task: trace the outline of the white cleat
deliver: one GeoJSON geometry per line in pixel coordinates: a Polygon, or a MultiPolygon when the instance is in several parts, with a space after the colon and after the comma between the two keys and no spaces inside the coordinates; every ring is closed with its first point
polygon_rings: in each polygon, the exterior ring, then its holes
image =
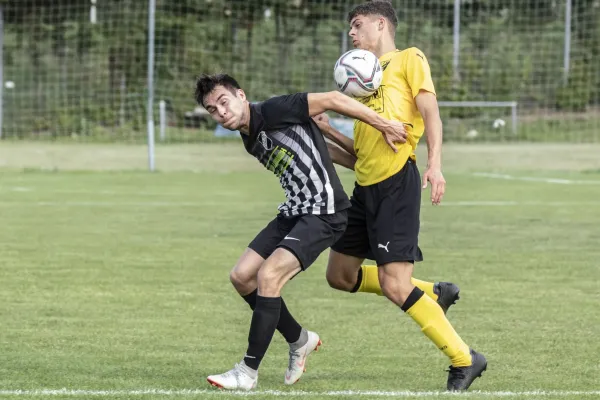
{"type": "Polygon", "coordinates": [[[306,370],[305,366],[307,357],[314,351],[318,351],[319,347],[322,343],[317,333],[309,331],[307,331],[308,335],[308,341],[304,346],[294,351],[290,349],[289,356],[289,362],[287,370],[286,369],[284,384],[291,385],[297,382],[306,370]]]}
{"type": "Polygon", "coordinates": [[[223,389],[236,390],[250,390],[256,388],[258,380],[257,372],[245,365],[243,361],[235,366],[233,369],[220,375],[212,375],[207,377],[207,381],[213,386],[223,389]]]}

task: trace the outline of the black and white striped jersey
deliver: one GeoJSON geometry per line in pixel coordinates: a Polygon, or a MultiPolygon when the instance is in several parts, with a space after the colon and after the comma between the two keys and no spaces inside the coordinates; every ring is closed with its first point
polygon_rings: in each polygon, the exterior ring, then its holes
{"type": "Polygon", "coordinates": [[[307,214],[332,214],[350,207],[350,203],[337,175],[327,150],[326,143],[316,123],[309,117],[307,93],[299,93],[291,95],[275,97],[260,103],[250,105],[250,123],[248,135],[241,134],[246,150],[278,177],[287,199],[278,209],[284,215],[289,217],[307,214]]]}

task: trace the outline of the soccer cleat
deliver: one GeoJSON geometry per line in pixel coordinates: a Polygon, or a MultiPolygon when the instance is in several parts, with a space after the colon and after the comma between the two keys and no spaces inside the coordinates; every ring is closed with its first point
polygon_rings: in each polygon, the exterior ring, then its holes
{"type": "Polygon", "coordinates": [[[246,366],[243,361],[235,366],[233,369],[220,375],[212,375],[207,377],[207,381],[213,386],[224,389],[235,390],[250,390],[256,388],[258,379],[257,372],[246,366]]]}
{"type": "Polygon", "coordinates": [[[448,309],[460,299],[459,294],[460,290],[458,286],[452,283],[446,282],[438,282],[434,284],[433,292],[438,296],[437,302],[445,313],[447,313],[448,309]]]}
{"type": "Polygon", "coordinates": [[[289,360],[288,367],[285,373],[284,384],[291,385],[297,382],[306,370],[305,364],[308,356],[314,351],[318,351],[319,346],[322,344],[318,334],[314,332],[308,331],[308,339],[306,344],[300,348],[294,351],[290,349],[289,354],[289,360]]]}
{"type": "Polygon", "coordinates": [[[482,376],[482,373],[487,369],[487,360],[482,354],[478,353],[471,349],[470,352],[472,359],[472,365],[465,367],[456,367],[450,366],[448,371],[449,373],[447,384],[447,390],[452,391],[462,391],[467,390],[475,379],[482,376]]]}

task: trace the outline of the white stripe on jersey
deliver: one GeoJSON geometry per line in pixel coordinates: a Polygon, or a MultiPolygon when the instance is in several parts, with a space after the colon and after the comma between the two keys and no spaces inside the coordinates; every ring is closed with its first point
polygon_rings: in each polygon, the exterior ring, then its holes
{"type": "Polygon", "coordinates": [[[280,173],[280,183],[284,190],[287,200],[279,206],[280,212],[290,216],[294,216],[302,214],[320,214],[324,213],[331,214],[335,212],[335,201],[333,188],[327,171],[324,165],[315,142],[302,125],[295,125],[270,134],[274,141],[288,148],[295,155],[289,165],[280,173]],[[309,148],[312,154],[308,154],[303,150],[302,146],[309,148]],[[301,201],[300,194],[304,196],[307,200],[301,201]],[[317,173],[317,168],[320,168],[322,177],[317,173]],[[291,129],[296,135],[288,134],[291,129]],[[308,175],[303,170],[308,171],[308,175]]]}
{"type": "Polygon", "coordinates": [[[283,176],[287,179],[285,181],[287,184],[283,187],[291,186],[293,189],[292,193],[293,197],[288,197],[288,201],[280,206],[280,210],[283,208],[291,212],[292,215],[309,214],[309,207],[313,206],[315,201],[322,201],[320,194],[323,190],[323,185],[316,175],[317,180],[311,177],[311,181],[315,184],[315,187],[318,192],[317,196],[312,192],[306,183],[309,179],[306,175],[297,165],[298,161],[302,162],[307,169],[310,169],[310,175],[314,175],[314,170],[312,166],[313,160],[302,150],[301,145],[284,133],[280,131],[271,136],[291,149],[298,159],[292,162],[290,167],[283,172],[283,176]],[[292,206],[291,202],[300,203],[299,195],[300,191],[296,183],[292,178],[293,175],[303,183],[301,192],[305,195],[306,199],[302,204],[297,204],[296,206],[292,206]]]}
{"type": "MultiPolygon", "coordinates": [[[[313,141],[303,128],[302,126],[297,125],[292,128],[312,150],[315,158],[315,160],[321,169],[325,178],[325,190],[327,194],[327,213],[329,214],[334,213],[335,209],[334,194],[332,186],[326,169],[323,164],[320,154],[313,141]]],[[[323,183],[311,164],[311,178],[312,179],[320,193],[323,189],[323,183]]],[[[322,202],[322,197],[319,202],[322,202]]]]}
{"type": "Polygon", "coordinates": [[[294,215],[307,214],[308,210],[314,195],[305,183],[309,179],[296,165],[295,160],[284,172],[280,181],[286,192],[287,202],[283,203],[279,206],[279,210],[287,211],[294,215]],[[297,183],[292,178],[294,177],[298,178],[302,183],[302,189],[299,188],[297,183]],[[299,192],[305,194],[306,200],[302,202],[299,196],[299,192]]]}
{"type": "MultiPolygon", "coordinates": [[[[322,180],[313,165],[313,159],[303,151],[300,145],[291,138],[282,133],[277,139],[284,143],[292,148],[299,158],[307,168],[310,168],[310,173],[308,179],[310,179],[318,193],[313,195],[312,214],[320,214],[323,201],[323,197],[322,194],[325,189],[329,196],[333,197],[333,188],[330,194],[326,186],[324,187],[322,180]]],[[[303,128],[299,125],[291,127],[291,128],[311,150],[314,155],[315,159],[320,166],[324,174],[325,179],[327,180],[325,184],[331,186],[328,181],[328,176],[326,171],[322,165],[319,152],[314,143],[303,128]]],[[[327,204],[328,213],[332,213],[329,207],[329,204],[327,204]]]]}

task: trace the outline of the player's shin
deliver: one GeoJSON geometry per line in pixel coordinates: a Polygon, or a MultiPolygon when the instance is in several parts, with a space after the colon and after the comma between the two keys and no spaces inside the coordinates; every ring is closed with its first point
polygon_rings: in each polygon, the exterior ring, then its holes
{"type": "MultiPolygon", "coordinates": [[[[288,343],[298,343],[302,330],[301,326],[290,313],[283,299],[281,298],[280,318],[276,328],[282,335],[288,343]]],[[[242,297],[249,305],[253,311],[256,307],[258,289],[256,289],[251,293],[242,297]]]]}
{"type": "Polygon", "coordinates": [[[421,328],[423,333],[445,354],[450,358],[453,367],[457,367],[470,366],[472,361],[469,348],[456,332],[444,314],[440,306],[420,289],[415,287],[402,306],[401,309],[414,319],[421,328]]]}
{"type": "Polygon", "coordinates": [[[253,313],[248,340],[248,347],[244,359],[244,363],[252,369],[257,370],[268,348],[279,321],[281,308],[281,297],[263,297],[257,294],[256,306],[253,313]]]}

